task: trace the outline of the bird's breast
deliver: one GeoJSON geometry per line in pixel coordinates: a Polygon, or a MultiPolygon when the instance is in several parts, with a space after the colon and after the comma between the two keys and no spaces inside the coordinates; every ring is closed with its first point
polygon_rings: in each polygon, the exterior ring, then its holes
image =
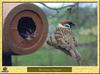
{"type": "Polygon", "coordinates": [[[61,40],[65,41],[67,43],[74,43],[73,39],[73,35],[71,30],[64,28],[57,28],[55,34],[55,38],[57,41],[57,42],[61,40]]]}

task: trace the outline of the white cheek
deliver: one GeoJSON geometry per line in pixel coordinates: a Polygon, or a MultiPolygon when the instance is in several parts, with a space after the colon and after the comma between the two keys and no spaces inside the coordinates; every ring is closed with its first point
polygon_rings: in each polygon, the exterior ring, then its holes
{"type": "Polygon", "coordinates": [[[58,24],[58,27],[67,28],[61,24],[58,24]]]}
{"type": "Polygon", "coordinates": [[[68,27],[65,28],[70,28],[70,25],[68,24],[64,24],[68,26],[68,27]]]}

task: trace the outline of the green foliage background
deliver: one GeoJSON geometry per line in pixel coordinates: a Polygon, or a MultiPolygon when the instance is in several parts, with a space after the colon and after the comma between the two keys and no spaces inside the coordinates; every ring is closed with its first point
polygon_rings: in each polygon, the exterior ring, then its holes
{"type": "MultiPolygon", "coordinates": [[[[75,34],[75,38],[76,36],[77,41],[80,46],[77,48],[81,55],[81,65],[84,66],[93,66],[97,65],[97,7],[92,7],[91,5],[89,6],[82,7],[78,6],[82,4],[83,3],[79,3],[79,5],[74,7],[73,8],[68,10],[65,8],[57,12],[49,9],[45,7],[41,8],[46,12],[47,19],[48,17],[49,27],[49,31],[48,36],[52,34],[56,28],[58,24],[61,20],[67,19],[71,20],[77,24],[76,27],[72,28],[72,29],[75,34]]],[[[43,46],[37,51],[33,53],[28,55],[18,56],[11,56],[13,57],[12,62],[13,60],[13,65],[16,66],[77,66],[77,65],[76,61],[69,56],[65,54],[61,51],[47,45],[46,42],[45,42],[43,46]]]]}

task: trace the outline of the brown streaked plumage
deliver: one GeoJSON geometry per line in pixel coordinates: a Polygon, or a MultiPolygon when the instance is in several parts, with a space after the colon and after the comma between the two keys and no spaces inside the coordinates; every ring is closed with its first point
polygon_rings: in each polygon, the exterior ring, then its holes
{"type": "MultiPolygon", "coordinates": [[[[77,49],[77,43],[75,39],[74,35],[70,28],[72,28],[70,27],[76,24],[74,24],[70,21],[66,21],[68,20],[61,22],[58,27],[57,27],[55,32],[54,33],[55,40],[57,44],[57,45],[59,48],[61,50],[67,54],[71,56],[75,59],[76,59],[79,64],[80,57],[81,58],[79,53],[77,49]],[[67,27],[67,25],[68,25],[68,26],[67,27]]],[[[52,46],[53,46],[53,45],[52,44],[52,46]]]]}
{"type": "Polygon", "coordinates": [[[79,60],[80,59],[80,55],[77,50],[76,47],[77,49],[77,43],[75,39],[74,35],[71,30],[67,30],[69,29],[59,27],[59,28],[56,29],[55,34],[55,39],[57,42],[58,46],[61,46],[59,47],[64,48],[68,51],[69,51],[70,56],[71,56],[76,59],[79,60]]]}

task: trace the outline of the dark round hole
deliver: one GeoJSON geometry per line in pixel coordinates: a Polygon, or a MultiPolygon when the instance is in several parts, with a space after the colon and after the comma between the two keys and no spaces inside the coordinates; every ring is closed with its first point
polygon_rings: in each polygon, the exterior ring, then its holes
{"type": "Polygon", "coordinates": [[[19,33],[21,37],[25,39],[26,38],[30,35],[34,33],[36,29],[36,27],[35,23],[31,17],[21,17],[18,22],[18,27],[17,28],[19,33]]]}

